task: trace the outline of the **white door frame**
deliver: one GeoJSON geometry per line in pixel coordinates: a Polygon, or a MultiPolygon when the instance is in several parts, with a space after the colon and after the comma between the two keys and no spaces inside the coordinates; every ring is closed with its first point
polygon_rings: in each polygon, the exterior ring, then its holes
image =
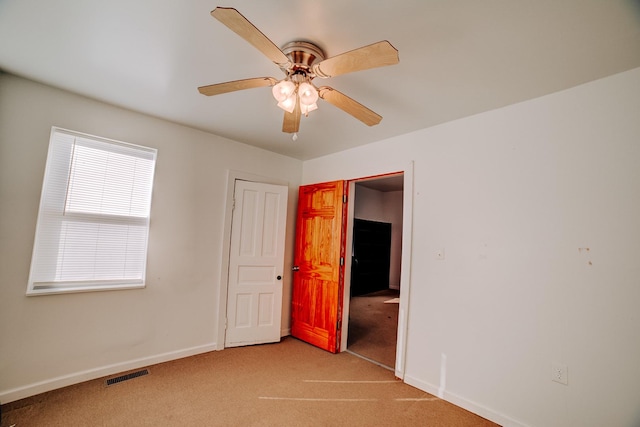
{"type": "MultiPolygon", "coordinates": [[[[235,182],[237,180],[242,180],[270,184],[281,185],[289,187],[289,183],[285,181],[236,170],[227,170],[227,187],[225,203],[224,223],[223,230],[223,244],[220,268],[220,282],[218,298],[218,318],[216,345],[216,350],[221,350],[225,348],[225,326],[227,315],[227,304],[230,254],[231,236],[231,228],[233,212],[233,205],[235,182]]],[[[290,282],[289,275],[283,275],[283,285],[290,282]]],[[[287,271],[286,267],[287,263],[285,259],[285,269],[283,273],[287,271]]],[[[286,213],[288,218],[289,212],[286,213]]]]}
{"type": "MultiPolygon", "coordinates": [[[[413,161],[405,167],[391,172],[380,172],[381,178],[388,173],[403,173],[403,218],[400,290],[400,298],[398,318],[398,327],[396,349],[395,376],[400,379],[404,379],[407,342],[408,317],[411,275],[413,211],[413,161]]],[[[348,332],[348,327],[350,286],[351,256],[345,256],[345,278],[343,300],[342,342],[340,347],[342,352],[347,349],[348,332]]],[[[349,198],[347,218],[347,238],[346,247],[350,248],[352,244],[353,234],[354,206],[353,199],[355,195],[355,184],[361,178],[349,179],[349,198]]],[[[368,177],[362,177],[363,181],[368,177]]]]}

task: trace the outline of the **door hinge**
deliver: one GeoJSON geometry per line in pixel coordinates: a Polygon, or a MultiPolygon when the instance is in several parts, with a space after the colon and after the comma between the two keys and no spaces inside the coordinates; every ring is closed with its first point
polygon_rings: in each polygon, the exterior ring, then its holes
{"type": "Polygon", "coordinates": [[[344,266],[344,257],[340,257],[340,266],[344,266]]]}
{"type": "Polygon", "coordinates": [[[339,330],[341,329],[342,319],[338,319],[336,329],[339,330]]]}
{"type": "Polygon", "coordinates": [[[343,196],[343,204],[346,204],[347,202],[347,196],[345,193],[343,196]]]}
{"type": "Polygon", "coordinates": [[[232,211],[234,211],[236,206],[236,200],[234,197],[232,200],[232,211]]]}

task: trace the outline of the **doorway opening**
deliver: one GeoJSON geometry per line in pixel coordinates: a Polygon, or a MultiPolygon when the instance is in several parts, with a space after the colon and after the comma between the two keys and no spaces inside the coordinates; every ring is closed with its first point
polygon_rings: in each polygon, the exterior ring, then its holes
{"type": "Polygon", "coordinates": [[[394,174],[353,181],[349,214],[349,233],[348,246],[351,251],[349,267],[345,274],[345,312],[348,311],[346,350],[393,370],[396,366],[401,274],[403,219],[404,173],[394,174]]]}

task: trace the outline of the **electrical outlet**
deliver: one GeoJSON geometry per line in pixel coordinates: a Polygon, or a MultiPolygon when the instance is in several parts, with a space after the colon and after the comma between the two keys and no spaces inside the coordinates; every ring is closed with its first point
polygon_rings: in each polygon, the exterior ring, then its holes
{"type": "Polygon", "coordinates": [[[552,366],[551,377],[552,380],[561,384],[568,385],[568,370],[567,365],[562,364],[557,362],[552,362],[552,366]]]}

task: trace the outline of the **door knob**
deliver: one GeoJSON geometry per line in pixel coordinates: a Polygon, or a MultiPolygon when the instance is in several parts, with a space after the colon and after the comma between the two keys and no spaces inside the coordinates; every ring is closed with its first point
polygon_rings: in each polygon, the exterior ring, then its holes
{"type": "Polygon", "coordinates": [[[282,278],[279,274],[277,277],[277,280],[281,280],[282,278]]]}

